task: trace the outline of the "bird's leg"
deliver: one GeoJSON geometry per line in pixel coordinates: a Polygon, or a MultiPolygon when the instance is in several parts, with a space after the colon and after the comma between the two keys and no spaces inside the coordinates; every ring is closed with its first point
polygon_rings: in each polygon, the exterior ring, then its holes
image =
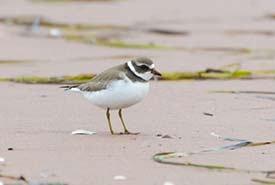
{"type": "Polygon", "coordinates": [[[131,134],[136,135],[140,133],[135,133],[129,132],[124,122],[122,115],[122,108],[121,110],[120,108],[118,113],[122,124],[124,129],[124,134],[131,134]]]}
{"type": "Polygon", "coordinates": [[[108,120],[109,128],[112,135],[114,134],[111,123],[110,116],[110,111],[109,113],[110,109],[108,108],[107,107],[106,116],[108,120]]]}
{"type": "Polygon", "coordinates": [[[127,134],[129,133],[128,129],[127,129],[123,119],[122,116],[122,108],[121,110],[120,108],[118,113],[122,124],[124,129],[124,133],[127,134]]]}

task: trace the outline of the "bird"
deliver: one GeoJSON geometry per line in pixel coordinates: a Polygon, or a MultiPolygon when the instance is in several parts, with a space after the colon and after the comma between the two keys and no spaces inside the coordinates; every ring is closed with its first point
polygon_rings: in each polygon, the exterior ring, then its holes
{"type": "Polygon", "coordinates": [[[155,76],[161,76],[161,73],[155,69],[155,65],[152,60],[146,57],[138,57],[124,63],[110,68],[97,75],[88,82],[82,84],[70,86],[63,86],[61,87],[68,91],[79,92],[86,98],[94,105],[98,107],[102,108],[106,110],[106,115],[108,122],[109,128],[111,135],[116,134],[113,130],[111,121],[110,116],[110,110],[118,110],[118,114],[121,122],[125,132],[119,134],[140,134],[138,133],[130,132],[127,128],[122,115],[122,110],[129,107],[142,101],[149,91],[149,81],[155,76]]]}

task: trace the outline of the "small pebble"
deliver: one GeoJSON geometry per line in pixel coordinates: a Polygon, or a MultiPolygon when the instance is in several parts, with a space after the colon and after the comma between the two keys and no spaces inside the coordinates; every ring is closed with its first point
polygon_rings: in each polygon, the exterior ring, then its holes
{"type": "Polygon", "coordinates": [[[4,163],[5,161],[5,159],[1,157],[0,158],[0,163],[4,163]]]}
{"type": "Polygon", "coordinates": [[[9,147],[8,150],[10,151],[15,150],[11,147],[9,147]]]}
{"type": "Polygon", "coordinates": [[[76,130],[71,133],[73,135],[93,135],[97,133],[93,131],[83,130],[79,129],[81,130],[76,130]]]}
{"type": "Polygon", "coordinates": [[[161,134],[156,134],[157,137],[161,137],[163,135],[161,134]]]}
{"type": "Polygon", "coordinates": [[[52,28],[49,32],[50,36],[54,37],[58,37],[62,36],[62,34],[61,30],[56,28],[52,28]]]}
{"type": "Polygon", "coordinates": [[[126,180],[126,177],[121,175],[116,175],[118,176],[114,176],[113,179],[116,180],[126,180]]]}
{"type": "Polygon", "coordinates": [[[174,185],[174,183],[167,181],[166,182],[165,181],[163,185],[174,185]]]}

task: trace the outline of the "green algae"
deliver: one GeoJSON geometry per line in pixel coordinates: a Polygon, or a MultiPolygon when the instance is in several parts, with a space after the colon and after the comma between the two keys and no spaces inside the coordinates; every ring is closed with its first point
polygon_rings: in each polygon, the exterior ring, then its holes
{"type": "Polygon", "coordinates": [[[92,79],[95,76],[92,74],[85,74],[81,75],[71,76],[53,77],[40,77],[36,76],[26,77],[8,78],[4,79],[4,81],[9,81],[18,83],[37,84],[67,84],[82,83],[86,82],[92,79]]]}
{"type": "Polygon", "coordinates": [[[245,70],[239,70],[237,71],[229,72],[230,76],[229,74],[230,78],[237,79],[249,77],[252,75],[252,72],[245,70]]]}
{"type": "Polygon", "coordinates": [[[11,80],[8,78],[4,78],[0,77],[0,82],[4,82],[9,81],[11,80]]]}
{"type": "MultiPolygon", "coordinates": [[[[19,83],[40,84],[55,84],[76,83],[82,83],[86,82],[90,80],[95,76],[93,75],[88,75],[84,74],[84,75],[69,76],[53,77],[49,77],[29,76],[24,77],[8,78],[0,78],[0,81],[9,81],[19,83]]],[[[163,73],[163,75],[160,79],[160,80],[165,81],[176,81],[180,80],[201,79],[229,79],[237,79],[234,76],[231,78],[228,76],[225,78],[224,76],[214,75],[203,75],[199,73],[163,73]]]]}
{"type": "Polygon", "coordinates": [[[164,152],[158,153],[153,156],[153,160],[159,163],[171,165],[200,168],[211,170],[226,171],[240,172],[251,173],[262,173],[267,175],[267,177],[272,173],[274,173],[274,171],[268,170],[257,170],[243,169],[230,167],[221,165],[205,164],[199,164],[186,161],[182,161],[182,158],[191,157],[189,156],[212,152],[222,152],[230,150],[240,149],[246,147],[257,147],[267,145],[275,144],[275,140],[271,141],[263,142],[253,142],[245,140],[236,139],[228,138],[223,138],[224,140],[231,141],[237,141],[238,143],[236,144],[219,147],[200,151],[201,152],[164,152]],[[177,159],[181,159],[181,161],[174,161],[177,159]]]}
{"type": "Polygon", "coordinates": [[[163,73],[162,77],[159,79],[164,80],[179,80],[198,79],[218,79],[222,80],[231,79],[244,79],[250,77],[253,73],[254,72],[244,70],[232,71],[234,72],[226,71],[222,71],[216,72],[208,69],[208,70],[197,72],[183,72],[167,73],[163,73]]]}
{"type": "Polygon", "coordinates": [[[29,16],[5,17],[0,18],[0,22],[7,24],[16,25],[26,26],[30,26],[37,22],[40,27],[51,28],[57,28],[62,30],[75,31],[95,30],[110,29],[119,29],[123,30],[128,29],[128,28],[124,26],[112,25],[101,25],[83,24],[79,23],[77,24],[69,23],[55,22],[47,19],[40,16],[36,16],[30,15],[29,16]]]}
{"type": "MultiPolygon", "coordinates": [[[[164,45],[157,43],[141,43],[127,42],[120,40],[114,40],[115,38],[110,33],[110,38],[106,39],[101,38],[95,34],[88,36],[84,35],[88,33],[83,33],[84,30],[89,32],[99,30],[97,31],[106,30],[112,31],[114,30],[125,31],[129,31],[136,28],[131,26],[115,25],[110,25],[106,24],[100,25],[92,24],[76,23],[72,23],[56,22],[45,18],[40,16],[32,15],[23,16],[5,17],[0,18],[0,22],[13,25],[29,26],[29,27],[35,24],[40,27],[45,28],[53,28],[61,30],[63,32],[59,38],[71,41],[84,43],[87,44],[92,44],[100,46],[120,48],[127,49],[150,49],[173,50],[177,50],[194,53],[195,52],[227,52],[235,54],[248,54],[254,52],[260,52],[258,50],[254,50],[247,48],[223,47],[196,47],[192,48],[181,46],[170,46],[164,45]],[[72,33],[77,33],[77,35],[72,35],[72,33]]],[[[162,29],[153,28],[151,29],[140,30],[138,31],[157,34],[170,35],[188,35],[189,33],[185,31],[162,30],[162,29]]],[[[269,49],[264,49],[263,52],[269,52],[269,49]]],[[[55,2],[64,0],[51,0],[55,2]]],[[[270,52],[275,52],[270,49],[270,52]]]]}
{"type": "Polygon", "coordinates": [[[256,73],[254,74],[261,75],[274,75],[275,74],[275,70],[259,70],[254,72],[256,73]]]}
{"type": "Polygon", "coordinates": [[[257,147],[267,145],[275,144],[275,140],[263,142],[254,142],[242,139],[231,138],[219,136],[220,135],[214,135],[217,137],[224,140],[225,141],[237,142],[238,143],[214,148],[207,149],[196,152],[164,152],[158,153],[153,156],[153,160],[159,163],[171,165],[174,165],[188,167],[192,167],[206,169],[210,170],[225,171],[239,172],[248,173],[256,173],[265,174],[267,179],[268,178],[274,178],[273,173],[274,175],[275,171],[271,170],[260,170],[244,169],[220,165],[206,164],[201,164],[190,162],[188,162],[187,159],[183,159],[195,155],[201,155],[207,153],[214,153],[221,152],[230,151],[243,148],[246,147],[257,147]]]}
{"type": "MultiPolygon", "coordinates": [[[[263,77],[273,79],[274,77],[275,71],[271,70],[267,71],[256,71],[240,70],[228,71],[220,69],[212,69],[210,68],[205,70],[196,72],[163,72],[161,77],[157,78],[161,81],[169,81],[192,80],[223,80],[246,79],[262,79],[263,77]],[[261,76],[257,75],[261,74],[261,76]]],[[[20,83],[46,83],[50,84],[51,83],[55,84],[78,83],[83,83],[88,81],[92,79],[96,74],[79,74],[81,75],[70,76],[52,77],[48,77],[30,76],[10,78],[0,77],[0,81],[10,81],[20,83]]],[[[212,93],[249,93],[260,94],[263,92],[247,91],[212,91],[212,93]]],[[[125,56],[115,56],[119,58],[122,57],[128,57],[127,55],[125,56]]]]}
{"type": "Polygon", "coordinates": [[[60,3],[75,2],[110,2],[114,0],[31,0],[32,2],[36,2],[40,3],[38,2],[53,3],[60,3]]]}
{"type": "MultiPolygon", "coordinates": [[[[255,173],[268,173],[265,171],[261,171],[245,169],[241,169],[230,167],[220,165],[206,164],[199,164],[185,161],[183,162],[169,161],[169,159],[174,158],[180,158],[184,156],[180,156],[175,152],[165,152],[163,153],[158,153],[153,156],[153,160],[159,163],[172,165],[190,167],[199,168],[211,170],[222,171],[232,171],[236,172],[255,173]]],[[[181,152],[180,154],[182,154],[181,152]]]]}
{"type": "MultiPolygon", "coordinates": [[[[183,47],[177,46],[172,46],[164,45],[156,43],[142,43],[126,42],[121,40],[108,38],[109,39],[104,39],[98,38],[95,34],[93,35],[85,35],[77,34],[79,35],[73,34],[66,34],[62,37],[67,40],[72,41],[84,43],[88,44],[92,44],[102,46],[119,48],[128,49],[149,49],[170,50],[178,50],[186,52],[227,52],[241,54],[247,54],[252,52],[253,51],[247,48],[237,48],[217,47],[194,48],[183,47]]],[[[125,31],[128,28],[124,28],[125,31]]]]}
{"type": "Polygon", "coordinates": [[[251,179],[251,181],[266,185],[275,185],[275,181],[264,180],[260,179],[251,179]]]}
{"type": "Polygon", "coordinates": [[[108,40],[102,41],[104,40],[100,41],[101,40],[97,41],[96,40],[96,44],[102,46],[114,47],[118,48],[131,49],[170,49],[170,47],[162,45],[160,45],[152,43],[140,43],[142,44],[136,43],[128,43],[121,41],[117,40],[113,41],[106,41],[108,40]]]}
{"type": "Polygon", "coordinates": [[[219,47],[199,48],[178,47],[173,46],[163,45],[155,43],[142,43],[126,42],[121,40],[115,39],[102,39],[98,38],[95,34],[93,35],[85,35],[77,34],[79,35],[73,34],[66,34],[62,37],[69,41],[79,42],[82,43],[110,47],[128,49],[148,49],[169,50],[178,50],[186,52],[229,52],[233,53],[246,54],[252,52],[250,49],[244,48],[233,48],[219,47]]]}
{"type": "Polygon", "coordinates": [[[114,40],[102,39],[98,39],[96,35],[79,35],[69,34],[65,34],[64,37],[66,40],[71,41],[89,44],[101,46],[112,47],[116,48],[131,49],[172,49],[172,48],[167,46],[155,44],[153,43],[130,43],[124,42],[120,40],[114,40]]]}
{"type": "MultiPolygon", "coordinates": [[[[0,18],[0,22],[8,24],[30,26],[36,23],[41,27],[50,28],[54,28],[59,29],[63,31],[76,31],[103,30],[101,29],[110,30],[122,30],[126,31],[132,28],[128,26],[118,25],[109,25],[81,24],[58,22],[52,21],[41,16],[33,15],[21,15],[23,16],[5,17],[0,18]]],[[[200,48],[173,47],[163,46],[159,44],[145,43],[146,44],[134,43],[127,43],[120,41],[98,41],[98,44],[101,45],[113,47],[128,48],[135,48],[152,49],[150,48],[159,49],[168,49],[183,50],[191,52],[229,52],[246,53],[250,53],[251,49],[243,48],[218,47],[200,48]]],[[[185,31],[164,30],[156,28],[145,30],[140,31],[144,32],[167,35],[188,35],[189,33],[185,31]]],[[[80,41],[84,41],[83,36],[78,36],[81,38],[76,40],[77,36],[69,35],[65,34],[65,38],[69,40],[80,41]],[[74,37],[74,40],[69,38],[74,37]]],[[[37,0],[39,1],[60,2],[65,0],[37,0]]]]}
{"type": "Polygon", "coordinates": [[[18,64],[27,63],[31,61],[23,60],[17,60],[5,59],[7,60],[3,59],[1,60],[0,61],[0,65],[4,64],[2,65],[11,64],[18,64]]]}
{"type": "Polygon", "coordinates": [[[246,48],[239,48],[219,47],[214,47],[196,48],[192,48],[176,46],[171,46],[154,43],[142,43],[126,42],[121,40],[108,38],[109,39],[105,39],[99,38],[94,34],[93,35],[73,34],[64,34],[63,38],[64,38],[69,41],[79,42],[88,44],[92,44],[102,46],[119,48],[128,49],[149,49],[170,50],[178,50],[186,52],[228,52],[242,54],[246,54],[252,52],[250,49],[246,48]]]}
{"type": "Polygon", "coordinates": [[[69,41],[71,41],[89,44],[101,46],[111,47],[115,48],[132,49],[171,49],[170,47],[162,45],[160,45],[152,43],[127,43],[120,40],[111,40],[101,39],[97,39],[96,35],[91,35],[87,36],[83,35],[75,35],[69,34],[71,35],[65,35],[64,38],[69,41]]]}
{"type": "MultiPolygon", "coordinates": [[[[89,32],[97,30],[108,30],[112,31],[114,30],[127,31],[131,30],[131,26],[113,25],[97,25],[89,24],[73,23],[55,22],[40,16],[30,15],[31,16],[26,16],[4,17],[0,18],[0,22],[13,25],[29,26],[29,27],[35,24],[40,27],[45,28],[51,28],[58,29],[62,31],[62,35],[59,39],[64,39],[70,41],[79,42],[87,44],[92,44],[102,46],[119,48],[128,49],[150,49],[173,50],[179,50],[187,52],[228,52],[240,54],[245,54],[253,52],[251,49],[245,48],[218,47],[193,48],[173,46],[169,46],[156,43],[141,43],[127,42],[120,40],[118,40],[111,36],[107,39],[103,39],[93,33],[92,35],[85,35],[88,33],[83,33],[84,30],[89,32]],[[69,32],[75,33],[73,34],[69,32]]],[[[141,32],[145,32],[158,34],[169,35],[184,35],[189,34],[186,32],[176,31],[156,29],[149,29],[147,30],[140,30],[141,32]]]]}
{"type": "Polygon", "coordinates": [[[160,77],[160,80],[165,80],[163,81],[169,80],[173,81],[180,80],[185,80],[196,79],[200,79],[199,73],[185,72],[176,72],[174,73],[162,73],[162,77],[160,77]]]}
{"type": "Polygon", "coordinates": [[[239,48],[223,47],[206,47],[202,48],[182,48],[190,51],[199,52],[226,52],[235,53],[244,54],[248,54],[252,52],[252,50],[248,48],[239,48]]]}
{"type": "Polygon", "coordinates": [[[262,30],[229,30],[225,31],[226,34],[233,35],[257,35],[270,36],[274,36],[275,34],[275,32],[274,31],[262,30]]]}
{"type": "Polygon", "coordinates": [[[25,83],[36,84],[40,83],[38,84],[49,83],[62,83],[64,80],[60,78],[54,77],[43,77],[31,76],[29,77],[21,77],[10,79],[10,81],[20,83],[25,83]]]}
{"type": "Polygon", "coordinates": [[[77,35],[69,34],[71,35],[66,35],[62,36],[66,39],[65,40],[76,42],[87,43],[91,44],[95,44],[96,38],[96,36],[94,35],[85,36],[83,35],[77,35]]]}

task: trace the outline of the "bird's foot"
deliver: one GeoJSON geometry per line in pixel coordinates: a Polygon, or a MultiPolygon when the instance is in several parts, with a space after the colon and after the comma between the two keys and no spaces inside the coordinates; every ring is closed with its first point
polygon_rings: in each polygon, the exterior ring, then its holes
{"type": "Polygon", "coordinates": [[[137,135],[141,133],[139,132],[131,132],[127,130],[125,130],[123,134],[122,132],[121,134],[126,135],[137,135]]]}

